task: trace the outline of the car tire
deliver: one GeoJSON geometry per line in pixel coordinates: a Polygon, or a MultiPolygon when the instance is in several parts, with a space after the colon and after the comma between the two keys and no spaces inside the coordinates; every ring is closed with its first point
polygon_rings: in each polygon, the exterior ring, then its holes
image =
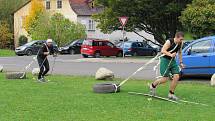
{"type": "Polygon", "coordinates": [[[82,54],[83,58],[88,58],[88,55],[84,54],[82,54]]]}
{"type": "Polygon", "coordinates": [[[94,55],[95,58],[100,58],[101,55],[99,51],[96,51],[94,55]]]}
{"type": "Polygon", "coordinates": [[[119,51],[117,55],[117,57],[123,57],[123,52],[121,51],[119,51]]]}
{"type": "Polygon", "coordinates": [[[95,84],[93,87],[93,91],[96,93],[111,93],[120,92],[120,87],[117,88],[116,86],[118,86],[118,84],[108,83],[101,83],[99,84],[95,84]]]}
{"type": "Polygon", "coordinates": [[[10,72],[6,73],[6,79],[26,79],[26,73],[24,72],[10,72]]]}
{"type": "Polygon", "coordinates": [[[31,50],[27,50],[26,53],[27,56],[32,56],[33,52],[31,50]]]}
{"type": "Polygon", "coordinates": [[[69,52],[70,55],[74,55],[75,53],[76,52],[72,49],[70,49],[69,52]]]}
{"type": "Polygon", "coordinates": [[[23,56],[23,54],[17,54],[17,56],[23,56]]]}
{"type": "Polygon", "coordinates": [[[157,54],[157,52],[153,51],[151,55],[152,56],[156,56],[157,54]]]}

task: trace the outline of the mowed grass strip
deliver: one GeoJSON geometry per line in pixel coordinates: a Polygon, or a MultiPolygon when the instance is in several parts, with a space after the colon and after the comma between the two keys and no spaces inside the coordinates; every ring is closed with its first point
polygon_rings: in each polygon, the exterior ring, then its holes
{"type": "Polygon", "coordinates": [[[0,57],[6,57],[11,56],[15,56],[15,54],[14,50],[0,49],[0,57]]]}
{"type": "MultiPolygon", "coordinates": [[[[0,121],[214,121],[215,105],[215,88],[211,87],[206,83],[196,83],[184,82],[179,84],[176,94],[186,100],[199,102],[208,104],[208,107],[198,105],[186,104],[175,104],[168,102],[155,99],[149,100],[147,97],[135,95],[130,95],[127,93],[131,91],[140,92],[148,92],[147,83],[151,81],[131,80],[122,87],[122,91],[120,93],[112,94],[96,94],[92,92],[92,87],[95,83],[99,83],[92,77],[68,76],[61,76],[59,75],[46,77],[51,80],[49,83],[39,83],[32,79],[31,75],[28,74],[29,79],[23,80],[6,80],[4,74],[0,74],[0,121]]],[[[168,84],[167,84],[158,88],[158,94],[166,98],[168,90],[168,84]]]]}

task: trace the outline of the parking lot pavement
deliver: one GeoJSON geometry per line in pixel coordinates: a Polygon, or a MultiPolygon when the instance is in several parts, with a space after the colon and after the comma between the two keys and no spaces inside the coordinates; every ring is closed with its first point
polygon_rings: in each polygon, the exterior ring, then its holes
{"type": "MultiPolygon", "coordinates": [[[[109,69],[113,71],[115,74],[117,78],[125,78],[132,74],[135,71],[140,67],[145,64],[148,60],[149,59],[128,59],[124,60],[121,58],[98,58],[100,59],[90,58],[84,59],[79,55],[59,55],[61,56],[57,57],[55,66],[53,74],[74,75],[79,75],[94,76],[96,71],[101,67],[104,67],[109,69]]],[[[14,57],[6,57],[0,58],[0,65],[3,65],[6,71],[19,71],[24,69],[26,65],[28,65],[33,59],[33,57],[29,57],[25,56],[17,57],[18,56],[14,57]]],[[[136,75],[135,74],[134,78],[146,80],[154,80],[156,76],[155,71],[153,71],[153,67],[158,63],[156,61],[148,66],[143,70],[136,75]]],[[[29,73],[34,68],[38,68],[38,66],[37,62],[34,62],[32,66],[28,71],[29,73]]],[[[48,59],[51,67],[52,69],[54,58],[50,56],[48,59]]]]}

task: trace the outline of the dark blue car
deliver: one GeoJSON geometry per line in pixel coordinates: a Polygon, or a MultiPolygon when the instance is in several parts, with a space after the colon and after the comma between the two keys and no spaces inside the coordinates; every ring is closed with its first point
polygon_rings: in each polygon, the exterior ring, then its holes
{"type": "MultiPolygon", "coordinates": [[[[124,50],[125,55],[140,56],[153,56],[157,55],[157,49],[154,48],[147,44],[143,42],[138,42],[128,41],[124,43],[124,48],[123,52],[124,50]]],[[[123,48],[123,44],[122,43],[121,48],[123,48]]]]}
{"type": "Polygon", "coordinates": [[[182,76],[189,75],[207,76],[209,76],[215,73],[215,36],[212,36],[203,38],[196,40],[194,41],[184,48],[182,53],[183,57],[183,63],[185,64],[185,68],[181,71],[182,76]]]}

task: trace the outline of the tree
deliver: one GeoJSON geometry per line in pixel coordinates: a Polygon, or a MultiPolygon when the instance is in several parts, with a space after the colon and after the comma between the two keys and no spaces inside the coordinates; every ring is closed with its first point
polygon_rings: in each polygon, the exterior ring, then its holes
{"type": "Polygon", "coordinates": [[[0,21],[0,48],[6,48],[9,43],[10,45],[10,41],[13,37],[13,35],[10,31],[9,24],[8,25],[7,21],[0,21]]]}
{"type": "Polygon", "coordinates": [[[161,44],[163,44],[167,38],[172,37],[175,33],[176,31],[181,29],[181,25],[178,18],[181,14],[181,11],[185,8],[187,4],[191,2],[192,0],[159,0],[104,0],[97,0],[97,5],[100,5],[104,7],[104,12],[100,13],[101,14],[94,15],[94,19],[98,22],[99,22],[98,26],[103,32],[108,33],[106,32],[111,32],[118,29],[120,27],[120,23],[118,21],[118,17],[123,16],[127,16],[129,17],[129,21],[127,25],[126,26],[126,30],[131,32],[135,32],[137,34],[141,36],[138,32],[143,30],[144,31],[150,34],[154,35],[155,39],[161,44]]]}
{"type": "Polygon", "coordinates": [[[60,46],[61,46],[67,43],[72,40],[80,39],[81,38],[85,38],[86,36],[85,28],[83,24],[71,22],[70,20],[65,18],[62,14],[58,13],[57,13],[49,17],[48,13],[47,15],[44,14],[38,17],[39,18],[36,22],[35,20],[35,29],[32,31],[30,36],[35,40],[46,40],[47,38],[51,38],[60,46]]]}
{"type": "Polygon", "coordinates": [[[24,35],[21,35],[19,38],[19,45],[21,46],[27,43],[28,42],[28,38],[24,35]]]}
{"type": "Polygon", "coordinates": [[[13,17],[12,15],[14,11],[18,9],[18,8],[30,0],[0,0],[0,12],[1,10],[0,15],[0,21],[7,21],[7,22],[10,26],[11,33],[13,30],[13,17]]]}
{"type": "Polygon", "coordinates": [[[42,1],[42,0],[32,0],[31,2],[31,6],[29,15],[25,18],[24,25],[25,30],[29,33],[27,34],[31,34],[31,31],[35,31],[32,29],[34,29],[37,23],[36,23],[39,18],[39,17],[42,13],[43,15],[45,11],[42,1]]]}
{"type": "Polygon", "coordinates": [[[182,23],[184,28],[188,31],[194,34],[195,36],[195,38],[203,37],[204,36],[213,35],[215,32],[215,4],[214,0],[194,0],[191,5],[190,3],[187,8],[182,12],[182,17],[181,15],[180,20],[182,23]]]}

